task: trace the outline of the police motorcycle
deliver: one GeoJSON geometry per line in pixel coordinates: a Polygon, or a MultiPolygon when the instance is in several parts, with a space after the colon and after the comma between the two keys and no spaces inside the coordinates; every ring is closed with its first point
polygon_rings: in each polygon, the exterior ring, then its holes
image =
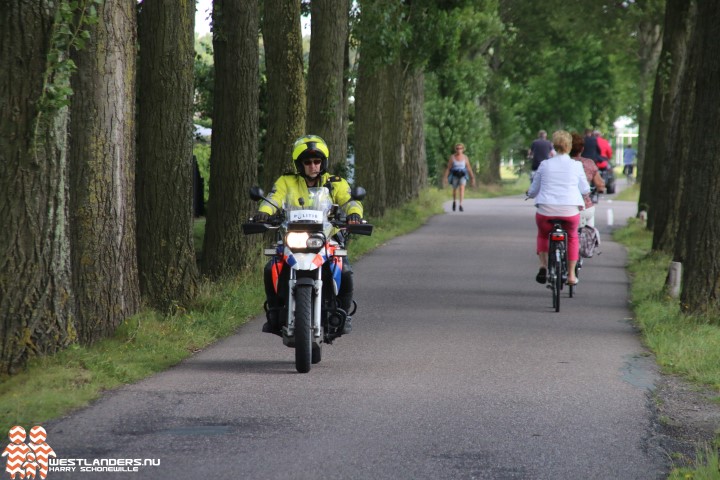
{"type": "MultiPolygon", "coordinates": [[[[275,230],[275,240],[270,247],[264,249],[264,255],[270,257],[275,291],[285,297],[280,319],[283,344],[295,350],[295,367],[300,374],[309,372],[312,364],[320,363],[322,355],[322,343],[330,344],[342,334],[348,317],[354,314],[358,305],[353,301],[351,312],[341,309],[337,297],[340,288],[343,259],[347,256],[346,246],[348,234],[372,235],[373,226],[364,221],[359,224],[348,224],[341,205],[332,204],[330,192],[333,181],[339,181],[340,177],[331,177],[325,186],[309,188],[309,198],[286,199],[280,207],[264,196],[262,188],[254,187],[250,188],[250,196],[253,201],[263,200],[277,208],[277,213],[271,216],[266,223],[257,223],[251,217],[250,222],[242,225],[244,234],[257,234],[275,230]],[[282,278],[288,278],[287,286],[279,285],[282,278]],[[330,272],[329,278],[322,274],[323,270],[330,272]],[[281,275],[284,269],[289,269],[289,274],[281,275]]],[[[351,189],[351,200],[362,200],[366,193],[362,186],[351,189]]]]}

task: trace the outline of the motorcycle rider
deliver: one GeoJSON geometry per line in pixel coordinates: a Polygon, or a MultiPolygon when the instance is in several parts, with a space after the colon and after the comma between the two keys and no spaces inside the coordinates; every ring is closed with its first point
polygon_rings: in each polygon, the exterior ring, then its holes
{"type": "MultiPolygon", "coordinates": [[[[295,206],[300,206],[299,198],[309,198],[308,188],[328,186],[333,203],[340,206],[346,215],[346,223],[357,224],[362,222],[363,209],[360,202],[352,199],[350,186],[345,179],[333,176],[327,172],[329,150],[323,139],[316,135],[308,135],[298,138],[293,146],[292,159],[295,172],[279,176],[267,198],[277,205],[282,205],[286,199],[293,199],[295,206]]],[[[262,332],[281,334],[282,322],[282,310],[287,297],[287,286],[289,275],[289,267],[285,266],[281,272],[273,257],[265,266],[264,277],[267,304],[266,313],[267,321],[263,326],[262,332]]],[[[351,266],[345,257],[342,266],[340,289],[337,296],[339,305],[346,313],[350,312],[353,305],[353,283],[351,266]]],[[[255,222],[267,222],[270,216],[276,213],[276,207],[268,202],[262,201],[257,212],[253,217],[255,222]]],[[[324,280],[331,278],[330,266],[326,264],[323,268],[323,283],[330,286],[332,282],[324,280]]],[[[348,314],[342,334],[351,333],[351,318],[348,314]]],[[[337,233],[335,237],[341,245],[345,243],[341,235],[337,233]]]]}

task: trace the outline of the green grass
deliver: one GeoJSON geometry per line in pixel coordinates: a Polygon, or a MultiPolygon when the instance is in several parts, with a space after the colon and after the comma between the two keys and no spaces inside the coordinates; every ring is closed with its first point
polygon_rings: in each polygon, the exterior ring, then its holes
{"type": "MultiPolygon", "coordinates": [[[[234,278],[219,282],[202,284],[200,293],[192,305],[165,317],[149,308],[128,319],[119,327],[114,336],[91,347],[73,346],[53,356],[33,358],[24,371],[11,377],[0,377],[0,425],[36,425],[88,404],[100,396],[102,392],[126,384],[132,383],[169,367],[217,340],[231,334],[241,325],[261,312],[264,295],[262,284],[262,257],[258,256],[258,265],[234,278]]],[[[438,189],[431,189],[422,193],[419,200],[400,208],[389,210],[383,218],[371,219],[376,228],[372,237],[355,237],[349,250],[354,259],[395,237],[416,229],[430,217],[442,211],[443,195],[438,189]]],[[[196,248],[201,248],[204,228],[204,218],[195,222],[194,237],[196,248]]]]}
{"type": "Polygon", "coordinates": [[[666,255],[650,251],[652,236],[638,221],[631,221],[628,227],[616,232],[615,239],[628,247],[630,262],[628,269],[632,278],[631,299],[637,323],[642,330],[645,343],[655,352],[658,363],[666,373],[679,374],[693,381],[713,388],[720,391],[720,314],[716,313],[692,316],[683,314],[680,310],[679,301],[670,297],[665,290],[664,283],[671,258],[666,255]]]}
{"type": "MultiPolygon", "coordinates": [[[[640,188],[640,184],[633,184],[626,188],[625,188],[617,194],[615,198],[616,200],[629,201],[637,202],[639,198],[640,188]]],[[[618,181],[625,181],[623,180],[615,180],[618,181]]]]}
{"type": "MultiPolygon", "coordinates": [[[[658,364],[664,373],[679,375],[697,384],[705,386],[720,392],[720,312],[715,312],[700,316],[685,315],[680,310],[679,302],[668,295],[664,285],[668,267],[671,260],[670,256],[651,251],[652,235],[638,220],[631,220],[628,226],[615,232],[614,239],[628,247],[629,259],[628,270],[632,278],[631,299],[637,325],[641,330],[644,343],[655,353],[658,364]]],[[[674,469],[670,478],[677,479],[720,479],[718,467],[717,445],[713,448],[700,448],[693,468],[674,469]]]]}
{"type": "Polygon", "coordinates": [[[673,469],[668,480],[720,480],[720,462],[717,449],[709,446],[698,447],[695,459],[692,466],[673,469]]]}

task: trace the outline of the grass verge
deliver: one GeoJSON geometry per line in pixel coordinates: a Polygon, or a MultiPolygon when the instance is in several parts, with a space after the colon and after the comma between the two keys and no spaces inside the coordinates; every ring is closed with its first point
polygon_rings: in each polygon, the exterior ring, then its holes
{"type": "MultiPolygon", "coordinates": [[[[720,395],[720,314],[716,312],[700,316],[685,315],[680,311],[679,302],[668,295],[664,285],[668,267],[671,260],[670,256],[651,251],[652,235],[638,220],[631,219],[628,226],[615,232],[614,239],[627,247],[629,255],[628,270],[632,278],[631,299],[637,325],[641,329],[644,343],[655,353],[657,362],[664,373],[678,375],[698,384],[711,388],[720,395]]],[[[720,441],[720,436],[713,447],[699,446],[694,466],[673,469],[670,479],[720,479],[718,467],[718,448],[720,441]]]]}
{"type": "MultiPolygon", "coordinates": [[[[261,270],[263,258],[259,256],[257,265],[233,278],[218,282],[203,282],[200,293],[193,304],[170,315],[164,316],[148,308],[125,321],[117,330],[114,336],[89,347],[74,345],[56,355],[35,358],[30,361],[25,371],[11,377],[0,377],[0,424],[9,428],[14,425],[33,426],[81,407],[98,398],[104,391],[134,382],[168,368],[219,339],[228,336],[244,323],[261,312],[264,299],[261,270]]],[[[394,237],[410,232],[425,223],[429,217],[442,211],[443,194],[438,189],[431,189],[422,193],[419,200],[399,208],[389,210],[383,218],[371,220],[375,227],[373,237],[356,237],[350,248],[351,257],[357,258],[394,237]]],[[[196,222],[194,233],[196,247],[201,248],[204,220],[196,222]]]]}

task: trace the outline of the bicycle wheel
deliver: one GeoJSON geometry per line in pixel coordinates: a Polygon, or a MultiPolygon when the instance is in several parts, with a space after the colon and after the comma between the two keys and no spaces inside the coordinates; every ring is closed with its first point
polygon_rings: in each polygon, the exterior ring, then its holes
{"type": "Polygon", "coordinates": [[[552,289],[553,293],[553,305],[557,313],[560,309],[560,294],[562,287],[562,274],[563,276],[562,266],[561,249],[556,247],[553,252],[554,258],[551,260],[554,264],[554,270],[556,273],[553,278],[553,285],[552,289]]]}
{"type": "Polygon", "coordinates": [[[547,280],[548,281],[547,288],[551,290],[552,300],[552,306],[554,310],[557,305],[555,291],[555,282],[554,280],[557,276],[554,263],[551,258],[548,265],[547,280]]]}
{"type": "MultiPolygon", "coordinates": [[[[574,294],[574,289],[575,289],[574,285],[571,285],[568,283],[569,279],[569,263],[567,255],[567,245],[564,243],[562,251],[563,276],[563,283],[568,285],[569,289],[568,288],[569,297],[572,298],[574,294]]],[[[574,271],[575,275],[577,275],[577,263],[574,271]]]]}

